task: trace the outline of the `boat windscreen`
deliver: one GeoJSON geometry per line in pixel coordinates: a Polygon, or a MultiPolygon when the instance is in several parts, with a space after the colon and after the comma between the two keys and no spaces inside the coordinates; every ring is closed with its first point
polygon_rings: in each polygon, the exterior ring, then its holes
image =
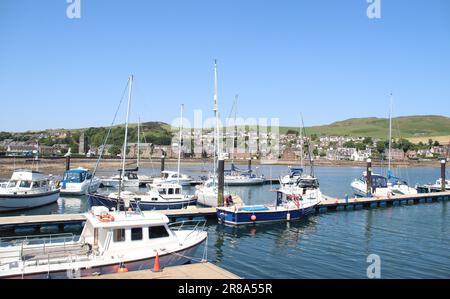
{"type": "Polygon", "coordinates": [[[372,187],[375,188],[387,188],[387,179],[385,177],[377,175],[373,175],[372,178],[372,187]]]}

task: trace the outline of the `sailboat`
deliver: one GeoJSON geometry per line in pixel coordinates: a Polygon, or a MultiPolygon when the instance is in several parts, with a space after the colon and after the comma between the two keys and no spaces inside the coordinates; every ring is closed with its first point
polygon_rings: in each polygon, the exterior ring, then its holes
{"type": "MultiPolygon", "coordinates": [[[[126,171],[125,167],[126,163],[126,155],[122,155],[122,168],[120,172],[118,192],[110,193],[108,196],[96,193],[92,194],[89,194],[89,206],[105,206],[109,208],[116,208],[119,210],[126,209],[130,207],[142,210],[155,210],[178,209],[184,208],[190,205],[196,205],[196,200],[195,196],[183,194],[181,185],[177,184],[163,183],[165,184],[152,184],[150,190],[144,194],[139,194],[129,191],[125,191],[124,188],[125,187],[123,178],[126,171]]],[[[133,76],[130,76],[129,83],[129,89],[128,104],[126,120],[123,153],[125,153],[127,148],[128,126],[131,103],[133,76]]]]}
{"type": "Polygon", "coordinates": [[[408,195],[413,195],[418,193],[415,188],[409,186],[407,182],[395,176],[391,168],[391,163],[392,157],[391,153],[392,143],[392,92],[390,95],[390,102],[389,125],[389,144],[388,167],[387,177],[388,181],[388,187],[393,194],[408,195]]]}
{"type": "MultiPolygon", "coordinates": [[[[214,132],[214,142],[213,175],[209,179],[202,184],[196,186],[195,196],[197,197],[197,202],[202,205],[212,207],[218,207],[218,190],[217,179],[218,179],[216,171],[218,163],[218,158],[221,154],[220,145],[220,130],[219,126],[218,103],[218,89],[217,66],[217,62],[215,62],[214,69],[214,77],[215,81],[214,90],[214,107],[213,111],[215,116],[216,124],[214,132]]],[[[229,193],[225,192],[225,196],[229,196],[229,193]]]]}

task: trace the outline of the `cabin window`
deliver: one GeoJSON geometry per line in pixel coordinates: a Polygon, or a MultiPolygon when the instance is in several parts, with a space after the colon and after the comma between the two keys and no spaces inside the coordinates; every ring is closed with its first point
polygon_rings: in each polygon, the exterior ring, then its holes
{"type": "Polygon", "coordinates": [[[48,183],[47,185],[47,181],[41,181],[41,186],[43,187],[47,187],[48,183]]]}
{"type": "Polygon", "coordinates": [[[162,195],[166,194],[166,190],[164,189],[158,189],[159,194],[164,194],[162,195]]]}
{"type": "Polygon", "coordinates": [[[23,188],[29,188],[31,186],[31,182],[29,181],[21,181],[20,183],[20,187],[23,188]]]}
{"type": "Polygon", "coordinates": [[[12,188],[17,186],[18,181],[10,181],[7,186],[7,188],[12,188]]]}
{"type": "Polygon", "coordinates": [[[180,194],[180,188],[176,188],[175,190],[175,194],[180,194]]]}
{"type": "Polygon", "coordinates": [[[124,242],[125,240],[125,229],[115,229],[114,232],[114,242],[124,242]]]}
{"type": "Polygon", "coordinates": [[[168,189],[168,194],[171,194],[169,195],[174,194],[174,190],[171,188],[168,189]]]}
{"type": "Polygon", "coordinates": [[[40,188],[40,182],[33,182],[32,187],[33,188],[40,188]]]}
{"type": "Polygon", "coordinates": [[[165,226],[152,226],[154,227],[149,227],[149,239],[163,238],[169,236],[169,234],[166,229],[165,226]]]}
{"type": "Polygon", "coordinates": [[[133,241],[137,241],[142,240],[143,236],[142,228],[132,228],[131,231],[131,240],[133,241]]]}

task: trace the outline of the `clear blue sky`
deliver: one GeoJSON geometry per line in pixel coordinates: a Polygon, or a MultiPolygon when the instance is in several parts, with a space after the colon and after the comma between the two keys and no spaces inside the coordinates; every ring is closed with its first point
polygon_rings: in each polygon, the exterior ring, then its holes
{"type": "Polygon", "coordinates": [[[219,60],[219,92],[222,117],[229,114],[235,93],[240,95],[238,114],[244,117],[279,117],[282,125],[299,125],[298,115],[302,111],[307,125],[318,125],[348,118],[372,116],[387,117],[390,90],[394,93],[394,115],[433,114],[450,115],[450,0],[382,0],[381,19],[369,19],[366,14],[367,0],[280,1],[242,0],[179,0],[150,1],[81,0],[81,20],[66,18],[66,0],[0,0],[0,130],[15,131],[51,128],[71,128],[106,125],[110,123],[128,76],[132,73],[136,77],[132,119],[155,120],[170,122],[179,115],[179,104],[185,103],[187,117],[192,117],[194,109],[203,109],[207,117],[212,114],[213,90],[213,59],[219,60]]]}

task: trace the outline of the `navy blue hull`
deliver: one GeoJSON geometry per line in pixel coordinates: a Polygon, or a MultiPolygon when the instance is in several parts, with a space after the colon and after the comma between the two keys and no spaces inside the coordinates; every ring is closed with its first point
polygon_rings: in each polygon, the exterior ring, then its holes
{"type": "MultiPolygon", "coordinates": [[[[179,200],[168,202],[149,202],[139,201],[139,208],[142,210],[157,210],[180,209],[185,208],[191,205],[196,205],[198,199],[189,199],[185,200],[179,200]]],[[[96,194],[89,194],[88,199],[89,207],[96,206],[104,206],[110,209],[117,208],[117,200],[102,195],[96,194]]],[[[137,208],[135,200],[130,200],[130,206],[135,209],[137,208]]],[[[123,200],[120,203],[120,210],[125,210],[123,200]]]]}
{"type": "Polygon", "coordinates": [[[297,209],[288,211],[284,211],[250,212],[245,212],[241,211],[237,212],[232,212],[220,209],[219,207],[217,210],[217,215],[218,219],[226,224],[231,224],[236,225],[257,223],[266,222],[287,221],[302,218],[314,212],[315,207],[310,207],[305,209],[297,209]],[[256,220],[251,220],[252,216],[256,216],[256,220]]]}

